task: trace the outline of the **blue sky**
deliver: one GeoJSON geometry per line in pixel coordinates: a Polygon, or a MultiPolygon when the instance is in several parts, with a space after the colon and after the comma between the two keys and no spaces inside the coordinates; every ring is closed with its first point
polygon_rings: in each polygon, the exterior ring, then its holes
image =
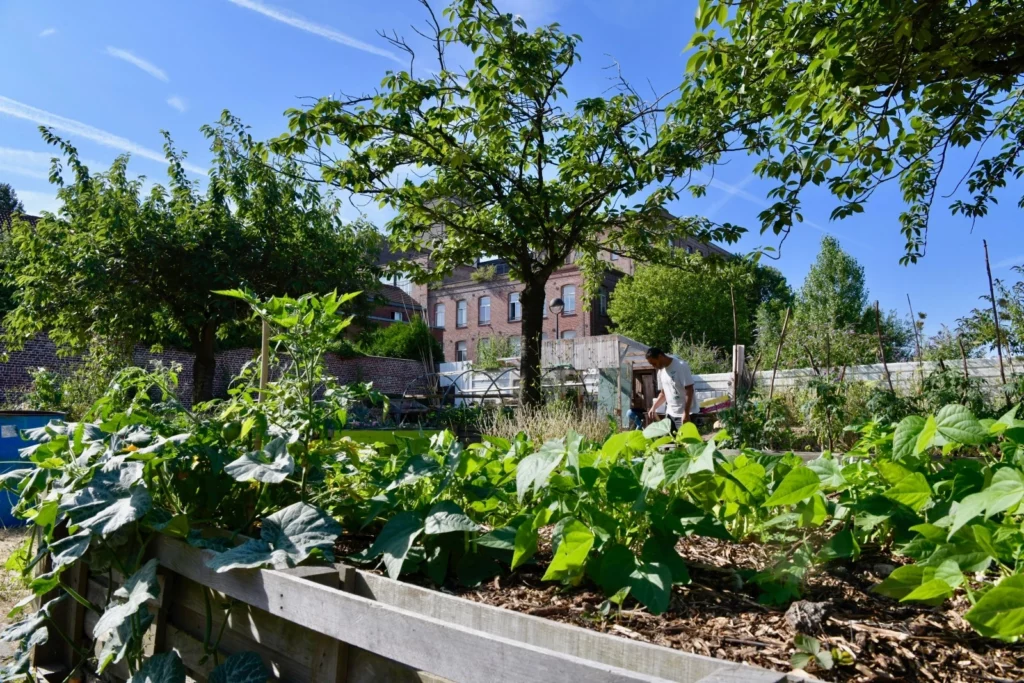
{"type": "MultiPolygon", "coordinates": [[[[50,124],[78,146],[85,160],[106,166],[119,152],[133,152],[132,170],[162,183],[164,175],[159,131],[167,128],[198,170],[207,167],[207,146],[198,129],[229,109],[252,126],[256,136],[269,137],[285,132],[284,110],[303,104],[304,98],[372,90],[387,71],[407,64],[375,31],[390,28],[413,39],[410,23],[420,23],[424,15],[416,0],[181,0],[158,2],[96,0],[86,3],[0,0],[0,153],[0,181],[13,184],[30,212],[55,208],[53,189],[46,180],[50,151],[39,138],[37,125],[50,124]]],[[[831,233],[864,265],[872,297],[906,315],[908,292],[916,310],[929,313],[929,332],[967,313],[987,289],[981,239],[988,239],[996,277],[1012,278],[1011,266],[1024,263],[1024,233],[1016,203],[1024,188],[1019,182],[1001,195],[1001,203],[977,225],[948,213],[944,199],[934,212],[927,257],[916,266],[899,266],[904,241],[897,228],[901,204],[894,186],[878,191],[864,213],[835,224],[827,220],[832,206],[823,192],[806,197],[805,222],[786,239],[777,266],[797,288],[813,260],[823,232],[831,233]]],[[[686,60],[682,50],[692,31],[696,0],[497,0],[500,8],[521,14],[530,23],[558,21],[565,30],[583,35],[583,62],[572,75],[570,96],[598,95],[609,86],[607,66],[616,60],[630,80],[665,91],[679,84],[686,60]]],[[[749,174],[754,161],[738,157],[716,173],[704,200],[683,199],[670,208],[678,215],[698,213],[753,228],[769,187],[749,174]]],[[[739,251],[778,243],[774,235],[761,236],[755,231],[734,248],[739,251]]],[[[956,181],[956,163],[947,177],[948,192],[956,181]]],[[[370,219],[383,217],[368,207],[370,219]]]]}

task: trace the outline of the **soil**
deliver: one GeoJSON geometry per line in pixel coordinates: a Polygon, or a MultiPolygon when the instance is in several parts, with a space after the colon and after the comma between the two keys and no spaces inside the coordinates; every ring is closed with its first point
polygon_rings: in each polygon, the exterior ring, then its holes
{"type": "MultiPolygon", "coordinates": [[[[787,607],[762,606],[738,576],[737,570],[769,567],[774,551],[770,547],[726,542],[702,537],[682,540],[678,548],[689,566],[692,583],[674,588],[670,609],[660,616],[653,616],[636,603],[628,600],[624,610],[605,618],[598,610],[604,599],[602,592],[585,587],[567,589],[541,580],[542,566],[528,566],[474,589],[447,584],[442,590],[473,600],[615,635],[789,673],[798,623],[801,632],[819,639],[822,650],[835,649],[853,655],[829,670],[809,665],[807,673],[824,681],[922,681],[1007,683],[1024,680],[1024,644],[1006,644],[978,636],[960,616],[970,608],[965,597],[959,596],[936,608],[903,603],[868,592],[900,561],[884,554],[864,555],[856,562],[821,570],[809,579],[802,601],[787,617],[787,607]]],[[[362,544],[354,538],[339,546],[339,558],[362,544]]]]}
{"type": "MultiPolygon", "coordinates": [[[[25,540],[27,536],[27,529],[23,527],[0,528],[0,630],[6,627],[11,621],[7,616],[10,611],[29,591],[20,575],[2,567],[9,557],[25,540]]],[[[0,662],[13,654],[18,643],[0,642],[0,662]]]]}

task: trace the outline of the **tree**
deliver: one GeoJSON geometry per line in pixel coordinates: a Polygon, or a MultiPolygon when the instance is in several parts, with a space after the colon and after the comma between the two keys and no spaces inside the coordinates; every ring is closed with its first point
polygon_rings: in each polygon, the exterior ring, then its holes
{"type": "MultiPolygon", "coordinates": [[[[874,306],[870,303],[863,268],[853,257],[845,252],[834,238],[827,236],[822,239],[819,253],[796,297],[783,348],[783,364],[787,367],[812,367],[822,370],[856,364],[874,363],[878,361],[877,327],[881,328],[883,345],[887,362],[910,360],[913,335],[912,327],[893,311],[881,311],[877,326],[874,306]]],[[[779,343],[784,307],[767,301],[757,312],[758,349],[764,358],[773,359],[779,343]]]]}
{"type": "Polygon", "coordinates": [[[435,363],[443,362],[443,349],[422,318],[416,317],[409,322],[395,323],[365,332],[358,346],[360,350],[369,355],[416,360],[426,362],[431,368],[435,363]]]}
{"type": "Polygon", "coordinates": [[[242,302],[212,293],[244,286],[261,296],[374,289],[377,285],[376,253],[379,237],[372,229],[341,225],[334,201],[320,195],[315,185],[300,180],[296,162],[285,158],[269,159],[265,146],[253,140],[239,121],[226,115],[219,126],[203,127],[215,156],[205,193],[185,175],[180,154],[168,138],[165,148],[169,166],[169,187],[156,186],[143,197],[141,180],[128,176],[128,156],[119,157],[107,172],[93,175],[80,160],[76,148],[43,128],[44,139],[61,150],[71,177],[66,181],[59,169],[54,178],[63,206],[57,215],[45,214],[33,229],[16,221],[12,234],[16,257],[7,272],[16,279],[15,308],[4,317],[5,341],[15,347],[36,332],[45,331],[62,350],[82,351],[94,335],[124,344],[178,344],[194,353],[194,399],[211,399],[217,343],[237,321],[247,319],[250,312],[242,302]],[[287,171],[275,173],[268,161],[287,171]]]}
{"type": "Polygon", "coordinates": [[[951,211],[975,219],[985,215],[998,190],[1022,174],[1021,155],[1024,150],[1024,52],[1024,4],[1016,0],[912,0],[896,2],[829,0],[701,0],[691,45],[696,47],[675,116],[685,137],[696,126],[721,132],[721,148],[742,149],[763,156],[755,171],[779,184],[768,194],[778,200],[761,214],[762,229],[785,234],[800,216],[802,191],[809,185],[825,185],[838,200],[833,219],[861,212],[864,203],[879,186],[897,180],[907,206],[899,218],[907,242],[902,262],[915,262],[925,254],[929,220],[941,175],[958,148],[976,147],[951,164],[957,188],[965,181],[970,197],[951,200],[951,211]]]}
{"type": "Polygon", "coordinates": [[[290,133],[276,140],[276,148],[288,153],[307,153],[326,181],[394,209],[398,215],[387,225],[394,248],[429,250],[430,260],[406,266],[420,280],[435,278],[487,254],[506,260],[513,278],[522,283],[522,399],[525,404],[540,401],[540,349],[546,282],[575,253],[592,290],[599,285],[602,253],[612,251],[644,261],[672,261],[671,241],[685,236],[731,241],[738,237],[737,229],[698,218],[677,219],[663,209],[677,194],[673,179],[705,164],[705,153],[697,136],[678,136],[670,148],[656,144],[664,110],[663,97],[646,101],[622,79],[615,94],[566,103],[568,74],[579,61],[579,36],[563,34],[555,24],[528,32],[522,19],[498,11],[491,0],[458,0],[444,12],[449,24],[442,27],[426,0],[422,0],[429,19],[426,34],[433,46],[436,70],[423,77],[414,76],[412,48],[396,36],[391,41],[410,55],[410,69],[387,75],[375,95],[322,99],[308,109],[290,111],[290,133]],[[472,66],[462,69],[449,59],[450,46],[463,48],[474,57],[472,66]]]}
{"type": "MultiPolygon", "coordinates": [[[[710,267],[696,265],[686,270],[660,265],[638,266],[634,275],[623,279],[612,292],[608,311],[617,332],[644,343],[668,349],[679,339],[691,342],[702,342],[716,349],[731,349],[734,342],[732,302],[730,287],[734,290],[739,344],[750,344],[754,337],[753,315],[762,301],[777,300],[785,303],[792,298],[792,294],[778,270],[744,262],[737,262],[726,266],[710,267]]],[[[694,258],[695,265],[703,260],[694,258]]]]}
{"type": "Polygon", "coordinates": [[[13,218],[15,214],[24,213],[24,207],[12,186],[6,183],[0,183],[0,233],[10,228],[13,218]]]}
{"type": "MultiPolygon", "coordinates": [[[[1004,350],[1013,355],[1024,353],[1024,280],[1008,285],[1004,281],[996,279],[994,285],[1000,321],[1000,335],[1004,350]]],[[[978,298],[985,302],[983,306],[972,310],[969,314],[958,320],[957,333],[963,339],[968,351],[974,348],[995,351],[997,340],[995,325],[992,313],[991,297],[986,294],[978,298]]],[[[1024,268],[1017,266],[1012,269],[1019,275],[1024,274],[1024,268]]]]}

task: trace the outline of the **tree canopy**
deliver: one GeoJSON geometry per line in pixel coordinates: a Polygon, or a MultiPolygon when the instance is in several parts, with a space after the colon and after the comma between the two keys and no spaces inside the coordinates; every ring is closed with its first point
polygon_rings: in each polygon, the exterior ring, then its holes
{"type": "Polygon", "coordinates": [[[802,194],[808,186],[826,186],[837,200],[833,219],[860,213],[869,197],[883,184],[896,181],[906,203],[899,220],[907,242],[902,262],[915,262],[925,254],[929,221],[943,172],[950,166],[951,211],[974,219],[985,215],[1009,180],[1021,177],[1024,130],[1024,4],[1016,0],[945,0],[941,2],[848,2],[844,0],[701,0],[690,47],[696,47],[675,113],[681,136],[691,136],[694,127],[721,134],[721,149],[745,149],[761,157],[755,172],[778,183],[769,194],[777,201],[761,213],[762,229],[784,234],[801,219],[802,194]],[[967,196],[954,192],[965,185],[967,196]]]}
{"type": "MultiPolygon", "coordinates": [[[[144,195],[142,178],[130,177],[127,156],[121,156],[105,173],[91,174],[73,145],[43,128],[43,139],[59,148],[65,160],[56,160],[52,177],[63,206],[57,214],[46,213],[34,227],[16,220],[11,235],[14,259],[5,265],[6,277],[14,282],[13,307],[4,317],[5,341],[15,347],[31,335],[44,330],[62,350],[82,351],[94,335],[122,343],[175,344],[195,352],[195,399],[211,398],[217,340],[251,314],[245,305],[212,291],[246,287],[262,296],[374,289],[377,285],[376,253],[380,237],[370,227],[341,224],[333,199],[322,196],[315,185],[302,181],[297,163],[287,158],[270,158],[264,145],[253,140],[241,122],[227,115],[218,126],[204,127],[214,158],[205,191],[185,174],[182,156],[167,137],[168,187],[156,185],[144,195]]],[[[371,297],[360,297],[368,307],[371,297]]]]}
{"type": "Polygon", "coordinates": [[[731,349],[734,339],[731,286],[735,297],[738,344],[752,344],[755,335],[754,314],[760,304],[774,300],[785,306],[792,301],[793,294],[781,273],[774,269],[741,261],[718,268],[701,267],[699,257],[694,259],[694,267],[684,270],[660,265],[638,266],[634,275],[623,279],[612,293],[608,311],[617,332],[646,344],[670,349],[677,340],[701,342],[718,349],[731,349]]]}
{"type": "Polygon", "coordinates": [[[15,214],[24,213],[24,207],[13,187],[7,183],[0,183],[0,233],[9,228],[15,214]]]}
{"type": "MultiPolygon", "coordinates": [[[[878,363],[878,328],[881,328],[883,348],[888,362],[907,360],[912,357],[913,333],[911,325],[892,311],[879,311],[877,326],[874,305],[870,302],[862,266],[850,255],[844,251],[833,237],[826,236],[822,240],[819,253],[795,299],[783,346],[783,364],[787,367],[815,367],[822,370],[856,364],[878,363]]],[[[758,350],[767,366],[774,358],[779,343],[786,305],[776,301],[768,301],[757,311],[758,350]]]]}
{"type": "Polygon", "coordinates": [[[433,44],[433,71],[421,67],[409,45],[396,36],[393,43],[410,54],[410,69],[388,73],[375,95],[323,98],[310,108],[290,111],[290,132],[276,141],[278,151],[307,154],[326,180],[396,211],[397,215],[387,226],[396,249],[429,249],[429,261],[406,265],[419,280],[438,277],[485,254],[507,260],[512,277],[523,283],[522,372],[523,401],[534,402],[540,399],[540,350],[545,282],[573,254],[595,288],[605,252],[616,252],[649,262],[673,258],[670,242],[684,236],[730,241],[739,235],[734,228],[698,218],[678,219],[663,209],[677,194],[673,179],[702,166],[715,149],[702,147],[699,139],[678,135],[669,147],[657,144],[666,101],[656,96],[647,101],[623,79],[612,96],[568,101],[567,77],[580,60],[580,36],[564,34],[555,24],[529,31],[523,19],[500,12],[490,0],[457,0],[444,11],[445,26],[423,0],[429,28],[420,32],[433,44]],[[448,53],[454,46],[472,54],[472,64],[462,69],[448,53]]]}

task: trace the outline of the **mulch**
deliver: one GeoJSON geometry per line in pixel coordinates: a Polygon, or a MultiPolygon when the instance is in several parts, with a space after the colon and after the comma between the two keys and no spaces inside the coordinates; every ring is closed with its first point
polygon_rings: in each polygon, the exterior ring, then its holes
{"type": "MultiPolygon", "coordinates": [[[[630,599],[622,610],[605,616],[598,610],[605,596],[589,587],[568,588],[541,581],[542,569],[534,564],[475,588],[447,585],[442,590],[468,599],[618,636],[781,671],[792,671],[790,662],[797,630],[786,617],[786,607],[762,606],[736,572],[743,569],[760,570],[770,565],[775,551],[765,545],[733,543],[702,537],[682,540],[677,548],[689,565],[692,584],[675,587],[668,612],[654,617],[630,599]]],[[[803,598],[814,618],[801,620],[800,632],[817,638],[825,649],[836,649],[852,655],[852,663],[825,670],[810,665],[806,673],[824,681],[922,681],[1007,683],[1024,680],[1024,644],[1006,644],[978,636],[960,616],[970,608],[965,597],[959,596],[938,607],[906,604],[869,592],[900,561],[884,554],[864,555],[858,561],[821,569],[809,578],[803,598]]]]}

